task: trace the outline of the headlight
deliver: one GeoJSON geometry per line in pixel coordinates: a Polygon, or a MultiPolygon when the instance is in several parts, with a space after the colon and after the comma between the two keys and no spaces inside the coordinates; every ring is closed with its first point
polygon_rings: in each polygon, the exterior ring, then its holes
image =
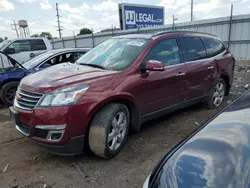
{"type": "Polygon", "coordinates": [[[88,90],[90,86],[86,84],[82,85],[76,86],[73,86],[55,91],[56,92],[49,93],[43,96],[41,100],[38,105],[38,106],[42,107],[55,106],[62,106],[67,105],[76,104],[82,95],[88,90]]]}

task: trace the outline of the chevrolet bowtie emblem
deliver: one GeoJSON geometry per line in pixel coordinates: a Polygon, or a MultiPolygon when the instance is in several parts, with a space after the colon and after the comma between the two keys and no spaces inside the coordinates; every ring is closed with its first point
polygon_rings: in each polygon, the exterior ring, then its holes
{"type": "Polygon", "coordinates": [[[22,98],[19,94],[16,94],[16,99],[19,100],[22,98]]]}

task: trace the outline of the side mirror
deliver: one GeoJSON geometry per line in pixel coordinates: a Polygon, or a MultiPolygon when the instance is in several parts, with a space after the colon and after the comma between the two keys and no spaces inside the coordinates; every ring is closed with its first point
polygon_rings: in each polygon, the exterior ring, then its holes
{"type": "Polygon", "coordinates": [[[145,67],[146,65],[146,70],[151,71],[164,71],[165,69],[165,67],[163,63],[159,61],[153,60],[149,60],[148,62],[147,60],[145,67]]]}
{"type": "Polygon", "coordinates": [[[39,69],[44,69],[50,67],[51,67],[51,65],[47,63],[45,63],[39,67],[41,68],[39,69]]]}
{"type": "Polygon", "coordinates": [[[7,54],[15,54],[16,52],[14,48],[8,48],[3,51],[7,54]]]}

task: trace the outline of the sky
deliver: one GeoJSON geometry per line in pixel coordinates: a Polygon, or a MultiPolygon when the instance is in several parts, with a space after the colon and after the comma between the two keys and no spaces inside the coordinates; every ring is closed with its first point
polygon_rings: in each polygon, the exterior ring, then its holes
{"type": "MultiPolygon", "coordinates": [[[[53,37],[58,37],[56,17],[56,1],[58,4],[61,24],[63,27],[63,32],[62,30],[63,37],[73,36],[73,33],[78,34],[80,29],[85,27],[90,28],[97,32],[104,29],[111,28],[112,26],[119,27],[118,8],[118,3],[131,3],[138,4],[157,5],[165,7],[165,24],[170,24],[172,21],[173,14],[178,18],[178,22],[190,21],[190,5],[191,0],[114,0],[0,0],[0,37],[16,38],[15,32],[13,29],[13,19],[17,22],[22,19],[27,20],[29,25],[30,35],[45,31],[51,33],[53,37]]],[[[234,4],[234,15],[245,14],[250,14],[250,0],[194,0],[194,19],[197,20],[205,19],[228,16],[230,15],[230,4],[234,4]]]]}

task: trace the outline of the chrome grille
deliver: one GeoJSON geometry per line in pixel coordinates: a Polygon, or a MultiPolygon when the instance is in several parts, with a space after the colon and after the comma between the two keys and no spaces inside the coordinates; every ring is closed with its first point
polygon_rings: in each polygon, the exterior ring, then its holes
{"type": "Polygon", "coordinates": [[[17,107],[28,110],[30,110],[34,109],[34,108],[37,104],[43,95],[44,94],[30,92],[20,89],[19,88],[17,92],[16,99],[17,107]]]}

